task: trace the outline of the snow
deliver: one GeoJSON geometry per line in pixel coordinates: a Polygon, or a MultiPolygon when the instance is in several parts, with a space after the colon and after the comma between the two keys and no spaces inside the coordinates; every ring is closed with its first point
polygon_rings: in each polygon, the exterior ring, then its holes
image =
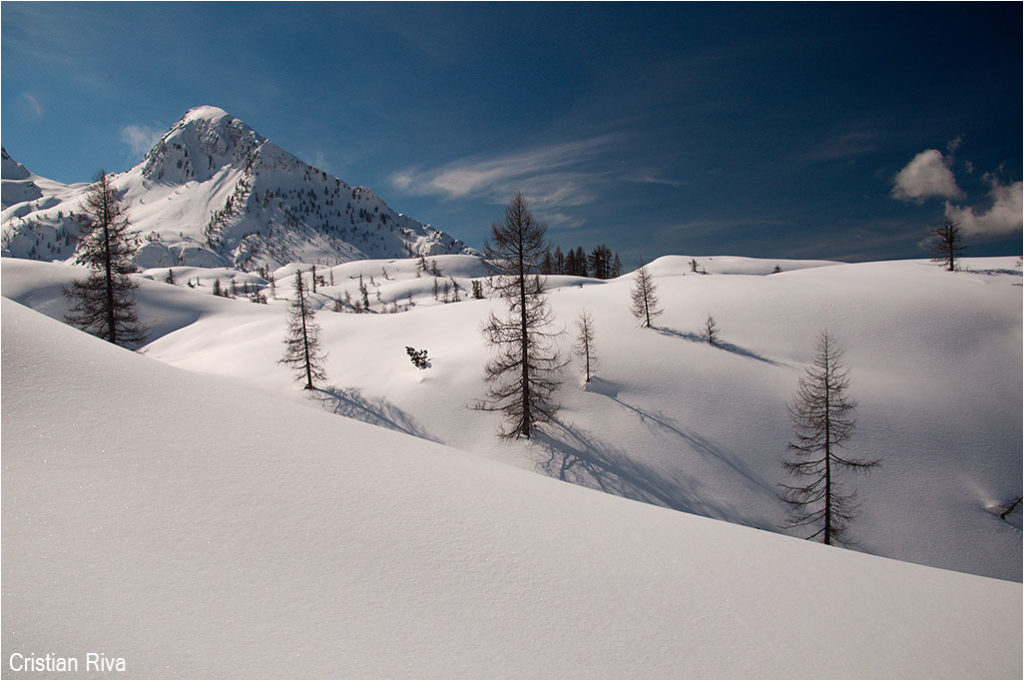
{"type": "MultiPolygon", "coordinates": [[[[815,677],[1018,678],[1022,675],[1021,584],[916,565],[821,545],[642,503],[564,483],[416,437],[323,412],[290,387],[286,369],[275,366],[286,304],[255,305],[146,280],[140,291],[141,304],[195,301],[195,320],[151,343],[142,356],[105,344],[5,298],[2,305],[3,664],[13,652],[83,656],[87,650],[125,658],[129,677],[561,678],[815,677]],[[167,365],[200,365],[216,377],[167,365]]],[[[778,404],[764,410],[765,424],[749,421],[771,386],[784,397],[808,348],[799,343],[783,353],[781,334],[802,337],[804,329],[761,330],[763,346],[738,315],[722,328],[726,339],[767,361],[612,321],[624,313],[612,305],[629,289],[627,280],[564,290],[551,298],[562,315],[584,301],[592,307],[603,344],[602,382],[589,391],[567,390],[565,421],[584,421],[594,437],[640,456],[627,439],[636,436],[645,448],[672,427],[708,444],[704,454],[676,446],[674,456],[714,472],[693,495],[723,506],[724,470],[762,472],[721,433],[723,420],[736,432],[767,426],[778,404]],[[671,365],[695,371],[699,358],[724,387],[692,377],[712,404],[692,403],[671,365]],[[739,415],[703,421],[732,398],[739,415]],[[737,382],[759,399],[740,401],[737,382]]],[[[409,410],[409,422],[441,438],[472,442],[492,418],[442,401],[480,388],[475,321],[490,308],[491,300],[418,308],[401,315],[320,314],[333,356],[328,370],[342,386],[360,386],[382,419],[399,424],[392,398],[409,410]],[[394,358],[404,341],[430,346],[433,368],[422,372],[394,358]],[[469,421],[469,436],[456,432],[456,419],[469,421]]],[[[1016,275],[957,275],[949,278],[959,314],[990,296],[988,334],[1017,323],[1019,363],[1019,291],[1003,281],[1016,275]],[[1016,312],[999,306],[1016,298],[1016,312]]],[[[962,478],[981,458],[955,449],[927,481],[903,474],[894,446],[885,472],[859,483],[864,492],[884,483],[910,489],[962,478]],[[955,476],[946,469],[966,455],[955,476]]],[[[876,353],[853,323],[830,322],[847,343],[865,431],[879,415],[868,396],[882,389],[863,364],[876,353]]],[[[3,260],[3,294],[36,303],[68,267],[3,260]]],[[[842,265],[755,279],[793,319],[807,299],[779,302],[827,281],[842,265]]],[[[714,275],[662,283],[666,327],[685,331],[691,285],[714,275]]],[[[970,401],[988,389],[1005,398],[994,370],[981,390],[944,398],[982,417],[991,406],[970,401]]],[[[755,292],[723,277],[715,312],[755,292]]],[[[989,444],[1001,444],[1007,416],[1019,411],[1019,393],[982,427],[998,425],[989,444]]],[[[962,485],[932,507],[953,506],[970,517],[972,504],[962,485]]],[[[871,494],[858,535],[877,533],[871,508],[881,503],[871,494]]],[[[1008,363],[997,350],[1011,341],[995,338],[978,353],[1008,363]]],[[[896,387],[917,375],[911,363],[887,384],[896,387]]],[[[543,448],[512,445],[499,458],[521,456],[543,448]]],[[[668,467],[672,452],[633,462],[668,467]]],[[[932,288],[944,280],[922,267],[914,270],[932,288]]],[[[1020,473],[1019,422],[1014,460],[1014,487],[1020,473]]],[[[994,482],[979,471],[971,476],[981,491],[994,482]]],[[[984,364],[969,353],[966,372],[984,364]]],[[[1019,365],[1001,367],[1019,380],[1019,365]]],[[[935,408],[927,394],[914,405],[935,408]]],[[[926,309],[921,324],[938,324],[926,309]]],[[[908,463],[925,450],[904,452],[908,463]]]]}
{"type": "Polygon", "coordinates": [[[693,262],[696,262],[697,274],[723,274],[760,276],[796,270],[837,265],[842,263],[834,261],[817,260],[763,259],[729,256],[665,256],[652,263],[653,268],[649,268],[653,274],[673,275],[683,273],[693,274],[693,262]]]}
{"type": "MultiPolygon", "coordinates": [[[[812,353],[817,332],[827,327],[845,349],[858,425],[849,444],[851,455],[882,458],[882,469],[842,481],[857,492],[862,507],[850,530],[859,551],[1020,582],[1022,559],[1019,510],[1003,521],[993,511],[1021,495],[1021,271],[1012,257],[967,260],[968,271],[949,274],[925,260],[872,263],[786,263],[781,273],[771,274],[777,262],[718,257],[709,260],[740,274],[692,274],[688,256],[664,257],[650,264],[665,312],[654,329],[641,329],[627,311],[632,274],[610,282],[552,276],[550,302],[570,347],[576,313],[589,308],[594,318],[599,365],[595,381],[584,387],[577,364],[565,368],[559,420],[531,443],[496,441],[497,415],[467,408],[484,396],[483,367],[490,356],[478,330],[490,311],[501,312],[499,301],[471,299],[471,284],[487,275],[478,257],[449,255],[431,258],[443,275],[438,284],[455,280],[461,288],[459,303],[445,304],[433,296],[434,277],[419,271],[418,260],[358,261],[316,271],[326,282],[315,295],[327,358],[328,383],[313,401],[323,409],[611,494],[761,529],[785,532],[786,510],[777,495],[784,476],[779,461],[792,434],[786,406],[812,353]],[[359,300],[358,275],[362,274],[375,315],[332,313],[335,299],[359,300]],[[723,334],[719,348],[702,342],[701,325],[713,313],[723,334]],[[405,352],[406,346],[428,350],[430,369],[416,370],[405,352]]],[[[310,400],[279,361],[294,271],[303,270],[309,287],[309,264],[295,264],[275,270],[277,299],[265,305],[210,296],[214,276],[226,286],[229,269],[178,268],[175,287],[163,283],[166,269],[147,270],[138,295],[143,316],[154,328],[145,355],[194,372],[226,376],[264,392],[307,404],[310,400]],[[201,280],[202,286],[189,290],[185,279],[201,280]]],[[[67,306],[58,289],[76,270],[69,266],[4,259],[2,294],[60,319],[67,306]]],[[[264,280],[234,272],[239,286],[264,280]]]]}

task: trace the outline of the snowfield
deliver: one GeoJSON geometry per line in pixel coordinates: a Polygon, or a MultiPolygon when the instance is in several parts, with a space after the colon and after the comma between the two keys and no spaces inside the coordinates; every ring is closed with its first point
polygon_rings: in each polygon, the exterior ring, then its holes
{"type": "MultiPolygon", "coordinates": [[[[125,660],[128,677],[171,677],[617,677],[1016,677],[1021,675],[1021,585],[844,551],[598,493],[248,389],[233,381],[189,372],[113,347],[6,300],[3,304],[3,646],[6,666],[11,652],[75,656],[94,649],[125,660]]],[[[76,677],[110,676],[80,670],[76,677]]]]}
{"type": "Polygon", "coordinates": [[[550,276],[550,302],[570,347],[579,310],[593,314],[600,365],[589,386],[576,363],[565,368],[558,420],[531,442],[496,440],[497,415],[467,408],[484,395],[482,322],[501,301],[471,299],[470,290],[488,272],[474,255],[427,258],[444,276],[421,272],[418,259],[356,261],[316,271],[328,384],[312,394],[301,390],[279,360],[294,272],[310,266],[291,264],[272,273],[277,298],[263,305],[211,296],[213,279],[270,290],[268,280],[226,269],[175,268],[172,286],[161,268],[141,274],[140,314],[153,330],[140,355],[111,346],[22,307],[59,319],[67,307],[59,287],[85,271],[65,264],[3,259],[3,649],[9,651],[82,655],[89,649],[127,658],[129,676],[368,677],[1021,677],[1021,510],[998,516],[1021,492],[1022,450],[1021,269],[1016,258],[966,259],[967,271],[948,274],[926,260],[851,264],[697,257],[706,275],[692,273],[689,256],[664,256],[649,265],[664,312],[653,329],[641,329],[628,312],[632,274],[610,281],[550,276]],[[849,452],[882,459],[882,468],[842,482],[857,491],[862,509],[850,528],[858,550],[843,550],[782,536],[787,511],[776,495],[791,427],[785,407],[824,327],[844,346],[858,422],[849,452]],[[334,313],[335,300],[359,300],[361,274],[374,314],[334,313]],[[713,348],[699,335],[708,313],[718,321],[723,344],[713,348]],[[411,365],[405,346],[429,350],[430,369],[411,365]]]}

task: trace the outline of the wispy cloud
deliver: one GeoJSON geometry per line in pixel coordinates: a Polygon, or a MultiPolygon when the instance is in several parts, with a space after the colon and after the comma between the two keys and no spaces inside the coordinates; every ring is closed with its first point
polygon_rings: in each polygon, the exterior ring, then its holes
{"type": "Polygon", "coordinates": [[[1022,209],[1024,209],[1024,188],[1021,181],[1003,185],[998,179],[990,178],[991,188],[989,194],[992,203],[988,210],[977,214],[971,206],[963,207],[954,205],[950,202],[946,201],[945,212],[947,218],[959,224],[966,234],[985,235],[1009,234],[1022,230],[1022,209]]]}
{"type": "Polygon", "coordinates": [[[898,200],[922,202],[927,198],[935,196],[950,199],[961,199],[965,196],[957,185],[953,174],[941,152],[936,149],[929,149],[919,153],[895,176],[892,196],[898,200]]]}
{"type": "Polygon", "coordinates": [[[311,150],[305,150],[299,154],[299,158],[319,170],[329,173],[333,175],[337,175],[331,161],[322,148],[318,147],[311,150]]]}
{"type": "Polygon", "coordinates": [[[586,222],[583,218],[560,211],[554,212],[546,212],[545,219],[548,224],[563,230],[573,230],[583,226],[586,222]]]}
{"type": "Polygon", "coordinates": [[[44,113],[44,109],[39,99],[33,94],[28,92],[22,93],[22,101],[25,111],[33,118],[37,120],[43,117],[44,113]]]}
{"type": "Polygon", "coordinates": [[[615,135],[604,135],[581,140],[536,147],[525,150],[488,157],[468,157],[430,169],[410,168],[395,172],[390,178],[391,185],[400,192],[424,196],[432,195],[452,199],[473,198],[502,203],[517,191],[522,191],[535,207],[572,207],[592,203],[599,197],[601,188],[611,180],[606,171],[597,167],[595,161],[622,139],[615,135]]]}
{"type": "Polygon", "coordinates": [[[802,160],[813,163],[824,162],[846,161],[861,155],[876,151],[879,147],[879,135],[875,131],[863,129],[856,129],[830,137],[819,142],[803,153],[802,160]]]}
{"type": "Polygon", "coordinates": [[[140,157],[149,152],[165,131],[152,127],[141,125],[128,125],[121,128],[120,133],[121,140],[128,148],[131,153],[134,157],[140,157]]]}
{"type": "Polygon", "coordinates": [[[686,186],[690,183],[684,180],[677,180],[660,174],[655,172],[645,172],[624,178],[626,181],[641,184],[652,184],[676,187],[686,186]]]}

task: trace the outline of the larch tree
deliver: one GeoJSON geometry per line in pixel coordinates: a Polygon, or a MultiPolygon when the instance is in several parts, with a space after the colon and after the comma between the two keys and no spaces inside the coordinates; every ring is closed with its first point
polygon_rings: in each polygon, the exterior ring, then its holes
{"type": "Polygon", "coordinates": [[[705,337],[708,343],[712,345],[717,345],[720,340],[720,331],[716,321],[711,314],[709,314],[704,324],[705,337]]]}
{"type": "Polygon", "coordinates": [[[641,321],[641,326],[649,328],[652,326],[652,318],[656,317],[664,312],[658,306],[658,301],[655,284],[651,275],[644,264],[635,272],[634,284],[631,294],[631,311],[634,316],[641,321]]]}
{"type": "Polygon", "coordinates": [[[288,366],[295,370],[297,380],[305,380],[304,389],[311,390],[315,389],[314,380],[324,381],[327,377],[323,365],[325,357],[321,349],[319,325],[315,322],[315,312],[309,305],[304,288],[301,272],[295,272],[295,297],[291,302],[286,337],[284,342],[286,347],[285,354],[279,362],[288,366]]]}
{"type": "Polygon", "coordinates": [[[947,219],[942,227],[933,229],[931,233],[932,239],[931,248],[933,255],[933,261],[941,263],[947,271],[955,271],[957,261],[963,248],[962,243],[962,231],[957,223],[947,219]]]}
{"type": "Polygon", "coordinates": [[[591,382],[592,373],[597,367],[597,357],[595,345],[595,337],[594,324],[590,313],[584,309],[577,318],[577,335],[574,349],[582,362],[585,374],[585,383],[591,382]]]}
{"type": "Polygon", "coordinates": [[[849,457],[841,453],[855,426],[854,411],[857,403],[848,396],[849,372],[841,363],[843,352],[829,332],[822,332],[818,337],[814,361],[799,381],[798,388],[789,406],[795,436],[788,446],[791,457],[782,461],[783,468],[795,479],[793,484],[782,484],[784,500],[790,504],[792,513],[790,527],[810,527],[814,531],[806,538],[819,539],[826,544],[846,544],[845,532],[856,510],[855,493],[844,493],[835,477],[838,469],[865,472],[880,465],[879,460],[849,457]]]}
{"type": "Polygon", "coordinates": [[[137,249],[137,240],[130,234],[127,214],[107,173],[100,171],[94,184],[89,188],[83,203],[82,211],[86,218],[80,238],[80,248],[77,262],[91,268],[88,276],[62,289],[72,304],[64,318],[67,322],[85,331],[112,343],[128,347],[141,345],[145,340],[146,330],[141,324],[136,313],[135,292],[139,284],[128,275],[136,270],[133,259],[137,249]]]}
{"type": "Polygon", "coordinates": [[[547,304],[544,279],[537,273],[548,247],[545,238],[546,226],[534,219],[522,194],[518,192],[506,206],[504,221],[492,225],[492,243],[485,244],[486,259],[499,273],[491,282],[492,289],[508,306],[507,316],[500,318],[492,312],[481,330],[486,342],[498,351],[485,368],[485,378],[488,384],[487,398],[474,406],[479,409],[502,412],[506,418],[498,432],[501,438],[531,437],[537,424],[549,420],[558,408],[549,399],[560,383],[559,371],[564,364],[554,340],[561,333],[550,331],[553,316],[547,304]]]}

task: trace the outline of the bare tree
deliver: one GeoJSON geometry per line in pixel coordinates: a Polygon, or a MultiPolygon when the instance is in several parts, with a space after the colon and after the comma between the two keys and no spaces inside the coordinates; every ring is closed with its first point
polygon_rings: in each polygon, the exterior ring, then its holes
{"type": "Polygon", "coordinates": [[[856,510],[855,493],[842,493],[835,476],[837,468],[865,472],[879,465],[878,459],[860,459],[839,455],[855,426],[853,414],[857,402],[848,397],[849,373],[841,364],[842,352],[834,338],[825,331],[818,336],[815,359],[799,381],[798,389],[789,407],[794,429],[794,440],[787,445],[793,456],[782,461],[783,468],[798,480],[798,484],[791,485],[783,484],[784,498],[792,507],[791,527],[806,526],[817,528],[807,539],[821,538],[824,544],[844,544],[844,533],[856,510]]]}
{"type": "Polygon", "coordinates": [[[658,299],[656,295],[656,290],[653,278],[647,270],[644,264],[635,273],[634,284],[631,294],[632,305],[631,310],[633,315],[642,322],[640,326],[650,328],[652,318],[662,314],[662,310],[658,308],[658,299]]]}
{"type": "Polygon", "coordinates": [[[709,314],[705,323],[704,329],[705,331],[705,337],[708,343],[712,345],[717,345],[720,339],[720,332],[716,322],[712,315],[709,314]]]}
{"type": "Polygon", "coordinates": [[[949,271],[955,271],[956,261],[962,250],[962,234],[961,229],[957,223],[947,219],[941,228],[936,228],[931,231],[932,237],[931,249],[934,255],[933,261],[940,263],[949,271]]]}
{"type": "Polygon", "coordinates": [[[321,351],[319,326],[315,321],[315,311],[309,306],[304,289],[301,272],[295,272],[295,296],[290,305],[287,333],[285,340],[286,351],[279,363],[288,365],[296,371],[296,379],[306,381],[303,389],[314,390],[314,379],[322,381],[326,379],[323,363],[325,356],[321,351]]]}
{"type": "Polygon", "coordinates": [[[579,315],[577,321],[577,337],[574,349],[577,354],[583,361],[585,373],[585,381],[589,384],[593,372],[597,367],[597,357],[594,342],[595,333],[593,321],[590,313],[584,310],[579,315]]]}
{"type": "Polygon", "coordinates": [[[108,174],[102,170],[84,198],[83,209],[86,221],[82,230],[78,263],[90,267],[90,272],[84,280],[76,280],[62,291],[73,304],[64,318],[68,323],[110,342],[124,346],[140,345],[145,341],[146,330],[140,323],[136,312],[134,292],[140,286],[128,275],[136,270],[133,261],[137,246],[137,240],[128,233],[129,223],[125,209],[121,204],[108,174]]]}
{"type": "Polygon", "coordinates": [[[548,248],[545,239],[546,226],[534,220],[521,193],[517,193],[506,206],[504,221],[492,225],[493,246],[485,243],[486,258],[500,274],[491,283],[493,289],[508,305],[508,315],[502,319],[491,313],[482,330],[485,340],[497,349],[497,355],[485,366],[485,377],[488,383],[487,398],[475,406],[480,409],[502,412],[506,417],[498,435],[504,438],[520,437],[530,438],[536,424],[547,421],[558,407],[549,400],[559,384],[558,370],[564,365],[553,339],[560,333],[549,331],[553,318],[545,297],[545,280],[536,273],[548,248]]]}

